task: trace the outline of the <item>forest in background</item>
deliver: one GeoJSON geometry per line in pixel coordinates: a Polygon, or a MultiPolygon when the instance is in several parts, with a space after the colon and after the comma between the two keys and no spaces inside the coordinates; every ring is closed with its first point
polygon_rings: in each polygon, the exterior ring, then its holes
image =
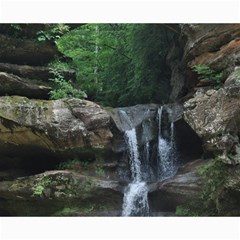
{"type": "MultiPolygon", "coordinates": [[[[76,27],[72,28],[67,24],[45,24],[44,29],[36,32],[36,39],[40,42],[50,41],[55,42],[60,52],[66,56],[68,60],[56,59],[48,65],[54,69],[55,77],[52,79],[60,88],[58,92],[53,92],[53,99],[64,97],[66,92],[75,97],[87,97],[89,100],[97,102],[105,106],[126,106],[143,103],[167,103],[170,91],[170,85],[169,80],[171,72],[166,63],[166,56],[172,45],[174,40],[178,35],[174,30],[163,24],[80,24],[76,27]],[[77,83],[76,87],[81,89],[80,92],[68,85],[68,79],[64,79],[57,71],[69,69],[76,69],[77,83]]],[[[13,25],[14,31],[20,34],[25,29],[20,25],[13,25]]]]}
{"type": "Polygon", "coordinates": [[[57,41],[57,45],[60,51],[67,56],[73,59],[72,63],[77,72],[77,80],[82,88],[87,94],[90,100],[100,102],[105,105],[115,106],[123,106],[144,103],[167,101],[170,86],[166,86],[165,81],[169,78],[170,72],[165,63],[165,59],[174,38],[175,34],[163,25],[157,24],[87,24],[67,33],[57,41]]]}

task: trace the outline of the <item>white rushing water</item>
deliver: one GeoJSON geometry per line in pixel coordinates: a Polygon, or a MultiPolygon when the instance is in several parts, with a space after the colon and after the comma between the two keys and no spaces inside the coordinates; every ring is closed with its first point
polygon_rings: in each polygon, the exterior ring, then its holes
{"type": "Polygon", "coordinates": [[[122,216],[133,216],[131,215],[138,216],[143,216],[148,215],[149,211],[148,200],[148,191],[147,184],[144,182],[136,182],[134,183],[130,183],[128,186],[124,195],[122,216]]]}
{"type": "Polygon", "coordinates": [[[133,178],[133,182],[140,182],[141,180],[141,164],[139,156],[137,140],[136,131],[134,127],[133,129],[125,131],[125,140],[127,144],[128,148],[129,156],[130,163],[132,176],[133,178]]]}
{"type": "MultiPolygon", "coordinates": [[[[131,169],[132,181],[125,190],[123,202],[122,212],[122,216],[144,216],[149,214],[148,197],[148,188],[146,183],[142,179],[141,164],[138,146],[136,130],[134,127],[129,130],[125,130],[124,138],[126,143],[129,156],[129,161],[131,169]]],[[[127,122],[130,127],[132,127],[132,123],[126,113],[121,109],[120,113],[123,119],[127,122]]]]}
{"type": "Polygon", "coordinates": [[[158,133],[158,171],[159,179],[162,180],[166,179],[172,176],[176,173],[177,169],[176,162],[176,153],[175,144],[174,127],[174,123],[171,123],[170,128],[170,137],[169,139],[165,139],[162,135],[161,131],[162,123],[162,115],[163,107],[160,107],[158,111],[159,135],[158,133]]]}
{"type": "Polygon", "coordinates": [[[147,124],[142,124],[142,128],[140,132],[144,136],[138,136],[133,124],[130,118],[124,110],[120,110],[119,113],[121,120],[125,130],[124,134],[124,138],[127,148],[132,181],[126,188],[124,194],[122,210],[122,216],[149,216],[150,213],[148,201],[148,187],[147,182],[163,180],[175,175],[177,169],[176,164],[176,151],[174,123],[169,123],[167,115],[163,114],[163,107],[158,108],[158,134],[157,157],[157,165],[151,166],[152,162],[150,155],[152,156],[152,150],[149,138],[151,133],[147,124]],[[142,149],[142,155],[139,151],[138,137],[145,140],[145,143],[142,149]]]}

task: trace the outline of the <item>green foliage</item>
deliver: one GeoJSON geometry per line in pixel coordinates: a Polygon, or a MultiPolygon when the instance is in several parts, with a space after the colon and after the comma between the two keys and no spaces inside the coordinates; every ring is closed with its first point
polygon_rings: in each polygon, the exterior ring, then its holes
{"type": "Polygon", "coordinates": [[[73,159],[71,160],[67,160],[69,161],[61,162],[62,163],[58,164],[57,169],[64,170],[72,170],[76,171],[83,170],[89,170],[90,166],[90,162],[85,160],[85,161],[78,159],[73,159]]]}
{"type": "Polygon", "coordinates": [[[38,42],[51,41],[55,42],[57,40],[64,34],[68,32],[69,30],[69,26],[65,24],[48,24],[46,28],[46,30],[42,30],[37,32],[37,40],[38,42]]]}
{"type": "Polygon", "coordinates": [[[28,25],[26,24],[18,24],[14,23],[16,24],[9,24],[9,25],[7,24],[3,26],[2,25],[1,28],[3,27],[3,30],[5,27],[5,31],[4,33],[12,37],[17,38],[26,39],[26,37],[24,33],[25,33],[24,31],[26,26],[28,25]]]}
{"type": "Polygon", "coordinates": [[[209,163],[203,166],[198,168],[197,173],[204,178],[204,185],[203,190],[201,194],[201,198],[203,201],[203,207],[217,212],[218,210],[217,202],[219,195],[221,192],[228,175],[228,167],[222,161],[216,159],[216,160],[212,161],[209,163]]]}
{"type": "Polygon", "coordinates": [[[194,202],[189,202],[189,203],[177,206],[176,211],[176,216],[213,216],[218,215],[219,210],[218,207],[218,198],[223,188],[227,178],[228,174],[228,167],[222,162],[216,159],[198,168],[196,173],[202,177],[203,181],[203,189],[199,196],[199,200],[195,200],[194,202]]]}
{"type": "Polygon", "coordinates": [[[66,169],[71,170],[76,170],[80,168],[80,164],[81,164],[79,160],[77,159],[72,159],[74,160],[70,160],[65,162],[60,163],[57,167],[57,169],[64,170],[66,169]]]}
{"type": "Polygon", "coordinates": [[[83,183],[83,188],[84,192],[92,192],[90,191],[94,190],[95,186],[95,184],[92,179],[88,178],[87,178],[83,181],[82,185],[83,183]]]}
{"type": "Polygon", "coordinates": [[[101,176],[99,177],[104,176],[105,176],[105,172],[103,168],[99,165],[97,165],[95,169],[95,171],[96,175],[101,176]]]}
{"type": "Polygon", "coordinates": [[[89,202],[81,202],[81,206],[80,204],[76,205],[65,206],[64,208],[54,214],[54,216],[74,216],[79,215],[77,216],[86,215],[96,215],[96,212],[101,211],[106,211],[113,208],[112,207],[112,206],[106,203],[98,202],[99,203],[94,203],[87,201],[89,202]]]}
{"type": "Polygon", "coordinates": [[[175,36],[174,33],[167,29],[162,24],[86,24],[71,31],[63,36],[57,41],[57,45],[60,51],[67,56],[72,58],[75,66],[77,67],[77,80],[80,84],[82,89],[86,92],[90,100],[98,101],[105,105],[116,106],[124,106],[139,103],[160,102],[167,101],[169,90],[169,85],[165,82],[170,76],[170,70],[166,67],[165,62],[166,56],[169,49],[175,36]]]}
{"type": "Polygon", "coordinates": [[[41,197],[46,187],[48,187],[51,183],[51,179],[50,181],[49,177],[43,177],[43,178],[38,180],[40,181],[36,183],[33,188],[33,196],[36,196],[41,197]]]}
{"type": "Polygon", "coordinates": [[[97,80],[97,74],[95,70],[98,66],[97,65],[96,42],[97,35],[96,30],[96,24],[86,24],[70,32],[57,41],[57,45],[60,51],[67,56],[72,58],[74,63],[77,67],[77,78],[80,84],[82,89],[87,92],[89,98],[91,99],[91,96],[96,95],[99,88],[97,80]]]}
{"type": "Polygon", "coordinates": [[[58,216],[67,216],[71,215],[79,210],[77,207],[64,207],[64,208],[53,215],[58,216]]]}
{"type": "Polygon", "coordinates": [[[207,65],[203,65],[199,64],[200,65],[195,65],[192,67],[193,71],[197,73],[199,76],[200,81],[202,79],[203,79],[211,81],[215,81],[215,88],[218,89],[222,86],[222,80],[224,76],[224,72],[217,72],[213,70],[208,66],[207,65]]]}
{"type": "Polygon", "coordinates": [[[39,196],[42,195],[44,188],[42,185],[37,185],[34,189],[33,195],[35,196],[39,196]]]}
{"type": "Polygon", "coordinates": [[[95,206],[93,203],[93,205],[89,204],[88,205],[79,207],[65,207],[61,210],[54,214],[56,216],[69,216],[73,215],[77,213],[80,214],[78,213],[88,214],[92,212],[94,210],[95,206]]]}
{"type": "Polygon", "coordinates": [[[208,215],[207,212],[205,212],[199,209],[196,209],[196,206],[191,204],[186,204],[184,205],[180,205],[176,207],[176,213],[175,211],[176,216],[190,216],[194,217],[201,216],[206,216],[208,215]]]}
{"type": "Polygon", "coordinates": [[[79,89],[74,88],[71,83],[70,81],[65,80],[62,74],[55,70],[51,70],[53,71],[50,71],[54,76],[55,77],[48,80],[52,81],[55,87],[55,89],[51,91],[50,90],[49,96],[50,94],[50,99],[54,100],[59,99],[72,97],[77,98],[83,98],[87,95],[84,92],[79,89]]]}
{"type": "Polygon", "coordinates": [[[62,60],[56,59],[55,60],[49,63],[48,65],[49,67],[54,69],[56,71],[62,71],[60,70],[66,71],[71,70],[75,67],[70,63],[61,61],[62,60]]]}
{"type": "Polygon", "coordinates": [[[170,87],[169,83],[166,79],[170,79],[170,71],[167,67],[165,63],[166,61],[166,57],[173,39],[174,38],[174,34],[168,31],[163,25],[155,24],[147,25],[149,24],[144,24],[140,25],[134,25],[132,31],[131,50],[133,70],[133,78],[129,81],[131,94],[136,99],[134,103],[159,102],[168,100],[168,96],[170,91],[170,87]]]}
{"type": "Polygon", "coordinates": [[[15,31],[20,32],[18,31],[22,31],[22,26],[19,24],[10,24],[11,28],[15,31]]]}

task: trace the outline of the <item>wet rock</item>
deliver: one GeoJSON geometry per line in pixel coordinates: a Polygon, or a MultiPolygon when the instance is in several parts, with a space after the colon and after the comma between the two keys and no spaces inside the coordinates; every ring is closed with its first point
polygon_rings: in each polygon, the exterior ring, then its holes
{"type": "Polygon", "coordinates": [[[140,104],[130,107],[107,109],[107,110],[111,118],[112,132],[113,130],[114,138],[112,144],[113,151],[118,153],[126,151],[126,147],[124,139],[124,132],[133,128],[136,128],[139,136],[138,142],[141,147],[147,141],[151,141],[156,140],[157,134],[157,110],[160,106],[156,104],[140,104]],[[144,138],[148,135],[148,139],[144,138]]]}
{"type": "Polygon", "coordinates": [[[200,176],[196,172],[199,167],[208,162],[204,160],[196,160],[188,163],[178,170],[177,174],[173,177],[166,180],[161,183],[157,183],[150,185],[149,198],[151,206],[154,211],[175,211],[176,206],[183,204],[187,204],[190,202],[195,201],[197,202],[200,198],[200,194],[202,187],[203,182],[200,176]]]}
{"type": "Polygon", "coordinates": [[[145,121],[151,120],[154,119],[155,121],[156,117],[157,110],[160,106],[156,104],[140,104],[135,106],[119,108],[111,109],[109,112],[110,115],[119,131],[123,132],[132,128],[135,128],[140,125],[145,121]],[[131,120],[129,121],[126,120],[121,112],[121,111],[126,112],[127,116],[131,120]]]}
{"type": "MultiPolygon", "coordinates": [[[[119,132],[124,133],[124,131],[129,130],[135,128],[142,133],[144,139],[140,140],[140,145],[146,142],[145,136],[149,136],[148,137],[147,141],[152,141],[150,140],[156,139],[157,130],[158,126],[158,110],[160,107],[160,105],[154,104],[141,104],[130,107],[116,108],[108,111],[111,117],[112,121],[119,132]],[[127,120],[126,118],[125,114],[127,116],[127,120]]],[[[168,122],[175,122],[182,118],[183,110],[182,105],[176,103],[172,104],[164,105],[164,111],[168,122]]]]}

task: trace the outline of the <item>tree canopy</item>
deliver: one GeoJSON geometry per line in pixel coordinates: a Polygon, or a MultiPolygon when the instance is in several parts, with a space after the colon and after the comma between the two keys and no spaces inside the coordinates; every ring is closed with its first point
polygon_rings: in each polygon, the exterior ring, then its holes
{"type": "Polygon", "coordinates": [[[115,107],[118,106],[125,106],[140,103],[148,103],[153,102],[158,103],[167,102],[170,89],[169,78],[170,80],[170,71],[166,64],[166,57],[174,39],[175,33],[167,28],[162,24],[86,24],[69,31],[56,40],[56,44],[61,52],[68,57],[72,58],[74,68],[77,70],[77,80],[82,90],[86,92],[90,100],[96,101],[102,104],[115,107]]]}

